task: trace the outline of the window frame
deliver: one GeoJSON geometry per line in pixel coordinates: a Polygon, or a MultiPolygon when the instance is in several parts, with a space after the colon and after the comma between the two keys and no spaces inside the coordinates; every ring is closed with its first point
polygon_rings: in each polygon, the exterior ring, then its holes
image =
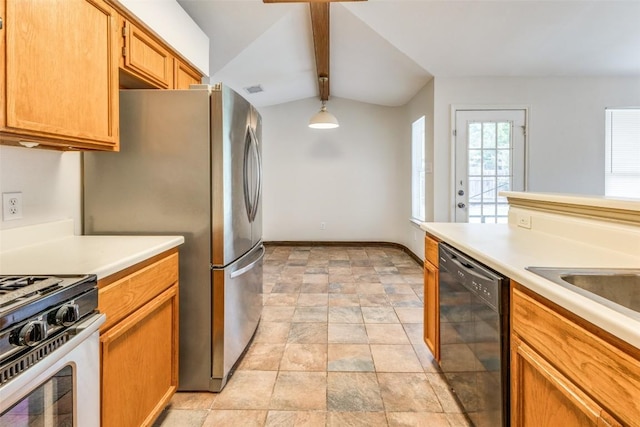
{"type": "Polygon", "coordinates": [[[425,144],[426,140],[426,117],[423,115],[411,123],[411,218],[413,221],[422,222],[426,221],[426,148],[425,144]]]}
{"type": "Polygon", "coordinates": [[[628,107],[624,108],[605,108],[605,134],[604,191],[606,197],[640,197],[640,161],[627,161],[631,159],[640,158],[640,107],[628,107]],[[615,153],[614,147],[619,147],[615,153]]]}

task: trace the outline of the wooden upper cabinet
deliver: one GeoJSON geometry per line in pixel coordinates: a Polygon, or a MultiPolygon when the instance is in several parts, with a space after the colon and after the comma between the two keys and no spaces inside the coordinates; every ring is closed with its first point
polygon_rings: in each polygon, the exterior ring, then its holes
{"type": "Polygon", "coordinates": [[[184,63],[177,58],[175,58],[174,63],[175,63],[174,72],[174,89],[189,89],[190,84],[200,84],[202,79],[202,78],[199,72],[184,63]]]}
{"type": "Polygon", "coordinates": [[[4,24],[0,32],[0,56],[3,64],[0,68],[0,140],[5,144],[16,144],[20,141],[31,141],[60,149],[94,149],[112,151],[118,151],[118,36],[115,10],[101,0],[0,0],[0,13],[4,24]]]}
{"type": "Polygon", "coordinates": [[[158,41],[146,32],[125,18],[120,18],[122,33],[122,55],[120,63],[121,68],[154,87],[164,89],[168,89],[173,87],[173,75],[174,67],[173,63],[174,57],[167,47],[158,41]]]}

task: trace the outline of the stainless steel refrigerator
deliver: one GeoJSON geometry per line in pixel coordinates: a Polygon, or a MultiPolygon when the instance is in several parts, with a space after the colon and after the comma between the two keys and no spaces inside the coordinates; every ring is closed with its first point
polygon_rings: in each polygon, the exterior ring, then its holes
{"type": "Polygon", "coordinates": [[[180,247],[180,337],[179,390],[218,391],[222,389],[256,330],[262,311],[262,261],[263,257],[261,203],[261,116],[245,99],[224,85],[198,85],[189,90],[124,90],[120,92],[120,117],[121,151],[117,153],[84,153],[83,158],[83,222],[85,234],[182,234],[186,243],[180,247]]]}

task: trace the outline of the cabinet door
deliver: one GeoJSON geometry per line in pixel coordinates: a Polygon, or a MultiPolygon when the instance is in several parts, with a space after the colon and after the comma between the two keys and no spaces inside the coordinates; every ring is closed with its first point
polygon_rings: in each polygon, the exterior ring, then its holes
{"type": "Polygon", "coordinates": [[[0,85],[0,133],[5,141],[35,141],[65,148],[87,148],[114,151],[118,149],[118,82],[117,41],[115,11],[101,0],[0,0],[0,10],[4,9],[1,52],[4,56],[3,67],[5,84],[0,85]]]}
{"type": "Polygon", "coordinates": [[[176,57],[174,60],[175,65],[174,70],[174,89],[189,89],[190,84],[200,84],[202,79],[201,75],[195,70],[190,67],[178,59],[176,57]]]}
{"type": "Polygon", "coordinates": [[[158,88],[165,89],[173,88],[173,57],[169,50],[145,32],[127,20],[123,20],[123,39],[124,43],[123,52],[123,61],[122,66],[126,71],[158,88]]]}
{"type": "Polygon", "coordinates": [[[178,285],[177,283],[105,333],[101,335],[102,389],[101,424],[104,427],[150,426],[166,405],[177,388],[178,374],[178,285]]]}
{"type": "Polygon", "coordinates": [[[620,425],[595,402],[572,382],[558,371],[541,356],[514,335],[512,339],[511,366],[511,390],[512,394],[511,415],[511,425],[515,427],[561,426],[566,427],[611,426],[620,425]]]}
{"type": "Polygon", "coordinates": [[[427,261],[424,263],[424,296],[425,300],[424,311],[424,338],[425,342],[438,362],[440,359],[440,347],[439,312],[438,272],[438,270],[434,265],[427,261]]]}

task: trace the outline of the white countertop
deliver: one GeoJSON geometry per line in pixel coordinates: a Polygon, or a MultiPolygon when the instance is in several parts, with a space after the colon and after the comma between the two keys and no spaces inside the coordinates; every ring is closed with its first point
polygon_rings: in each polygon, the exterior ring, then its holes
{"type": "Polygon", "coordinates": [[[96,274],[99,279],[103,278],[184,243],[184,236],[78,236],[72,234],[73,224],[68,221],[62,221],[57,223],[47,224],[48,229],[43,231],[42,226],[24,227],[25,230],[8,230],[1,235],[0,250],[0,274],[96,274]],[[36,229],[42,237],[41,241],[34,236],[32,229],[36,229]]]}
{"type": "MultiPolygon", "coordinates": [[[[422,229],[459,249],[477,260],[527,287],[554,302],[640,349],[640,321],[624,315],[610,308],[589,299],[526,270],[528,266],[551,267],[598,268],[640,268],[640,250],[636,253],[624,253],[602,248],[595,243],[587,244],[541,232],[520,228],[514,225],[498,224],[431,223],[422,223],[422,229]]],[[[638,240],[636,247],[640,248],[640,238],[630,237],[638,240]]]]}

